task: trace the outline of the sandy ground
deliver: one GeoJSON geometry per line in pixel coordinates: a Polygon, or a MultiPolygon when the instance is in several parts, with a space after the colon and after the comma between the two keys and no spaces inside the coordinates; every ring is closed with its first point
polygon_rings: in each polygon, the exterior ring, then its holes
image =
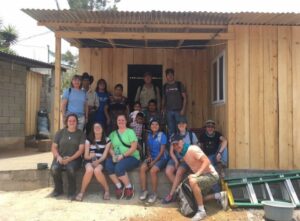
{"type": "MultiPolygon", "coordinates": [[[[64,195],[56,199],[48,196],[52,190],[51,188],[44,188],[39,190],[19,192],[0,192],[0,221],[48,221],[52,220],[61,221],[59,220],[90,221],[102,220],[109,221],[137,221],[141,220],[150,221],[179,221],[190,220],[181,215],[177,210],[177,204],[163,205],[158,202],[150,207],[143,204],[136,197],[130,201],[113,199],[103,202],[101,193],[87,195],[82,202],[69,201],[64,195]]],[[[240,209],[230,210],[226,212],[221,210],[218,204],[211,203],[205,207],[209,216],[204,220],[211,221],[250,221],[263,220],[263,210],[246,210],[240,209]]]]}

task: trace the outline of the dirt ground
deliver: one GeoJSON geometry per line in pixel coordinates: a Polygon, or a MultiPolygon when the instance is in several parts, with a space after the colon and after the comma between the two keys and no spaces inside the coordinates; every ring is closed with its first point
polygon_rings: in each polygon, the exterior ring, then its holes
{"type": "MultiPolygon", "coordinates": [[[[101,199],[102,195],[100,193],[96,194],[90,194],[85,197],[83,202],[79,202],[69,201],[66,196],[62,196],[56,199],[48,196],[51,192],[53,188],[45,188],[37,190],[31,191],[4,192],[0,192],[0,221],[46,221],[50,220],[61,221],[59,220],[90,221],[102,220],[109,221],[138,221],[142,220],[147,221],[179,221],[190,220],[181,215],[177,210],[177,204],[163,205],[159,202],[150,207],[140,203],[137,197],[129,201],[112,199],[105,202],[101,199]]],[[[220,206],[214,203],[210,203],[205,207],[209,216],[204,220],[209,221],[254,221],[263,220],[263,210],[250,210],[236,209],[225,212],[220,209],[220,206]]]]}

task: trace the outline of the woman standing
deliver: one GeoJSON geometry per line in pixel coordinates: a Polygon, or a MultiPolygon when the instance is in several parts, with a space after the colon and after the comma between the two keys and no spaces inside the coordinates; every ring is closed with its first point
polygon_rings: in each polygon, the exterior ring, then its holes
{"type": "Polygon", "coordinates": [[[96,122],[100,123],[103,127],[104,130],[106,130],[107,126],[107,120],[105,114],[105,108],[108,103],[108,100],[111,95],[107,90],[107,84],[105,80],[103,79],[101,79],[97,81],[96,92],[98,96],[99,100],[99,107],[96,113],[95,119],[95,123],[96,122]]]}
{"type": "Polygon", "coordinates": [[[66,169],[68,180],[68,197],[74,200],[76,188],[76,175],[75,171],[80,168],[81,162],[81,156],[84,152],[85,136],[83,132],[77,128],[78,119],[76,114],[70,114],[66,116],[66,127],[58,131],[55,136],[51,149],[54,158],[51,167],[51,173],[53,177],[55,187],[52,196],[56,197],[63,193],[62,169],[66,169]]]}
{"type": "Polygon", "coordinates": [[[81,90],[81,76],[77,75],[74,75],[71,82],[71,87],[67,89],[63,92],[61,108],[64,120],[69,113],[74,113],[77,115],[78,119],[78,123],[77,125],[78,129],[83,130],[85,125],[85,123],[88,119],[88,107],[87,98],[86,94],[84,90],[81,90]]]}
{"type": "Polygon", "coordinates": [[[123,195],[127,199],[131,199],[134,195],[134,187],[130,181],[128,176],[127,171],[131,170],[139,166],[140,158],[139,153],[137,150],[137,138],[134,131],[126,126],[127,122],[126,115],[122,114],[117,116],[117,129],[111,133],[109,137],[113,146],[110,150],[112,157],[107,159],[105,163],[105,167],[108,172],[110,178],[116,187],[115,192],[117,200],[123,198],[123,195]]]}
{"type": "Polygon", "coordinates": [[[85,191],[94,174],[99,183],[101,184],[104,189],[103,200],[109,200],[110,198],[109,192],[109,188],[105,177],[103,173],[103,166],[108,154],[110,147],[110,142],[109,138],[105,136],[102,126],[98,123],[93,123],[93,129],[88,139],[85,144],[85,151],[84,155],[85,165],[85,173],[83,177],[80,193],[76,197],[76,201],[82,201],[85,191]]]}

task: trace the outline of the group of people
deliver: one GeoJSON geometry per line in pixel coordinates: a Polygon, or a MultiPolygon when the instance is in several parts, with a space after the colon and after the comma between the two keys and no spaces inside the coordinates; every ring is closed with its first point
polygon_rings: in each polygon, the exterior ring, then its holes
{"type": "Polygon", "coordinates": [[[205,132],[198,138],[188,127],[185,112],[187,101],[186,89],[180,81],[175,81],[175,74],[173,69],[166,69],[166,76],[167,82],[163,85],[162,98],[158,87],[152,83],[152,75],[148,71],[144,75],[144,85],[138,87],[132,112],[130,114],[127,98],[123,96],[123,84],[117,84],[114,88],[114,93],[110,94],[107,90],[106,80],[101,79],[97,82],[95,92],[90,88],[94,78],[86,72],[82,76],[76,75],[72,78],[71,87],[64,91],[62,98],[62,112],[64,119],[65,127],[56,133],[52,146],[52,152],[54,157],[51,170],[55,186],[52,196],[56,197],[63,194],[62,170],[66,170],[68,179],[68,195],[72,200],[82,201],[89,183],[94,175],[103,188],[103,200],[110,200],[110,191],[104,172],[109,176],[115,187],[115,195],[117,199],[131,199],[135,192],[134,187],[128,175],[128,171],[139,167],[140,185],[141,192],[139,199],[153,204],[158,198],[158,173],[164,171],[171,184],[171,189],[163,198],[162,203],[169,203],[175,201],[175,192],[184,177],[188,176],[188,180],[198,205],[198,211],[192,220],[200,220],[206,216],[203,204],[202,194],[206,194],[204,200],[217,199],[226,210],[227,204],[227,196],[225,192],[220,192],[219,177],[222,173],[216,173],[222,168],[227,166],[227,141],[220,132],[215,131],[215,122],[211,120],[205,122],[205,132]],[[76,193],[75,171],[80,168],[82,157],[85,170],[79,193],[76,193]],[[148,171],[151,177],[151,192],[147,188],[147,175],[148,171]],[[212,188],[214,194],[206,195],[212,188]]]}

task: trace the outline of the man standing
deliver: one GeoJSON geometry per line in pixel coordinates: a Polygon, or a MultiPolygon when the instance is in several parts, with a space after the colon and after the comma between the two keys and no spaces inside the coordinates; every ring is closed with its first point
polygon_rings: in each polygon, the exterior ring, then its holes
{"type": "Polygon", "coordinates": [[[200,148],[196,145],[192,145],[184,144],[184,142],[180,136],[174,136],[171,142],[175,151],[176,151],[181,155],[192,171],[192,173],[188,177],[189,184],[191,188],[196,201],[198,206],[198,211],[192,219],[194,221],[203,220],[207,215],[205,210],[203,201],[214,199],[219,200],[224,210],[226,210],[228,205],[228,200],[226,192],[220,192],[208,195],[206,194],[211,190],[212,186],[218,182],[219,178],[218,174],[212,165],[207,157],[200,148]],[[203,195],[205,196],[203,199],[203,195]]]}
{"type": "Polygon", "coordinates": [[[167,69],[165,73],[166,73],[166,77],[167,81],[164,85],[163,88],[163,110],[166,111],[168,134],[171,135],[175,133],[176,131],[176,122],[178,122],[180,116],[186,115],[185,114],[185,112],[187,100],[186,90],[184,86],[181,82],[177,81],[175,81],[174,74],[175,74],[173,69],[167,69]]]}

